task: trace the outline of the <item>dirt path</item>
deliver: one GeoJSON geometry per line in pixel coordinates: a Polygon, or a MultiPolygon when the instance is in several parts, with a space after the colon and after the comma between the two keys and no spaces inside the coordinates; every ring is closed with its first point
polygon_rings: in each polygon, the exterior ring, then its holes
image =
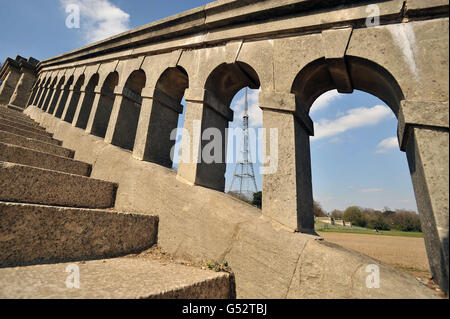
{"type": "Polygon", "coordinates": [[[326,240],[357,251],[379,260],[398,269],[409,272],[416,277],[423,279],[427,279],[431,277],[430,271],[423,238],[417,238],[393,236],[383,236],[359,234],[336,233],[328,232],[321,232],[320,235],[326,240]]]}

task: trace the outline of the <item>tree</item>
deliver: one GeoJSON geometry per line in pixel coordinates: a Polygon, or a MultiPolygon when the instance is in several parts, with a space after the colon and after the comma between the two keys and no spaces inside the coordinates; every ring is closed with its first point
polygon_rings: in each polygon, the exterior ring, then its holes
{"type": "Polygon", "coordinates": [[[326,217],[327,215],[323,209],[320,203],[315,201],[313,201],[313,205],[314,215],[316,217],[326,217]]]}
{"type": "Polygon", "coordinates": [[[391,229],[390,225],[389,224],[382,216],[378,216],[376,219],[372,220],[369,222],[368,223],[369,228],[372,228],[378,230],[383,230],[387,231],[391,229]]]}
{"type": "Polygon", "coordinates": [[[335,219],[342,219],[343,213],[342,211],[336,209],[331,212],[331,217],[335,219]]]}
{"type": "Polygon", "coordinates": [[[253,196],[253,199],[252,204],[256,206],[261,209],[262,207],[262,193],[260,190],[259,192],[255,192],[253,196]]]}
{"type": "Polygon", "coordinates": [[[360,226],[361,227],[365,227],[367,223],[367,221],[365,217],[362,213],[359,207],[355,206],[349,206],[345,211],[343,215],[344,222],[345,221],[350,222],[354,225],[360,226]]]}

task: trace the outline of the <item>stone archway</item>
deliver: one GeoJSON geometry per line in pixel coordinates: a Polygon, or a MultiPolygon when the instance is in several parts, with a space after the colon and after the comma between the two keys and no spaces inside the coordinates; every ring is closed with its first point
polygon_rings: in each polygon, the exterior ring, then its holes
{"type": "Polygon", "coordinates": [[[73,88],[72,95],[70,100],[66,106],[65,114],[62,115],[63,120],[69,123],[72,123],[73,121],[76,110],[81,94],[81,88],[83,85],[85,81],[85,75],[83,74],[81,75],[80,75],[73,88]]]}
{"type": "Polygon", "coordinates": [[[64,110],[65,107],[70,94],[70,90],[69,89],[73,83],[74,81],[74,75],[70,76],[63,88],[61,98],[57,104],[55,108],[54,115],[55,117],[60,118],[62,117],[64,110]]]}
{"type": "MultiPolygon", "coordinates": [[[[225,190],[226,155],[227,133],[229,121],[233,121],[233,112],[230,108],[231,101],[238,91],[247,86],[257,90],[260,86],[260,81],[257,72],[248,64],[241,62],[223,63],[219,65],[211,72],[207,78],[203,89],[188,88],[186,95],[186,111],[184,129],[194,138],[195,124],[200,122],[200,141],[189,140],[194,145],[188,145],[183,141],[181,156],[183,158],[183,149],[187,149],[192,150],[191,162],[187,163],[181,162],[178,170],[178,176],[194,184],[221,191],[225,190]],[[212,163],[207,163],[202,159],[196,159],[196,153],[201,154],[205,145],[212,142],[202,136],[205,131],[212,128],[222,135],[220,161],[213,160],[212,163]]],[[[216,154],[212,154],[214,158],[217,158],[216,154]]]]}
{"type": "Polygon", "coordinates": [[[108,125],[108,129],[104,139],[112,144],[132,151],[134,145],[141,108],[142,100],[141,91],[145,87],[146,77],[144,70],[136,70],[131,73],[123,87],[119,87],[116,91],[116,98],[110,120],[108,125]]]}
{"type": "Polygon", "coordinates": [[[83,99],[80,110],[79,110],[74,119],[74,126],[82,129],[86,129],[94,101],[95,97],[95,91],[94,93],[95,88],[98,84],[99,80],[99,74],[97,73],[92,75],[89,81],[86,86],[83,99]]]}
{"type": "Polygon", "coordinates": [[[63,76],[58,82],[58,83],[55,87],[55,91],[52,99],[47,111],[48,113],[53,114],[54,112],[62,92],[61,91],[63,84],[64,86],[65,81],[65,77],[63,76]]]}
{"type": "MultiPolygon", "coordinates": [[[[440,149],[430,146],[430,141],[443,145],[448,144],[448,136],[439,133],[441,129],[433,127],[421,127],[411,128],[405,133],[405,115],[410,107],[422,107],[414,102],[406,101],[400,86],[394,77],[383,67],[369,60],[353,56],[345,56],[347,72],[343,74],[338,70],[332,70],[334,64],[324,58],[312,62],[300,71],[294,81],[291,92],[295,95],[295,108],[297,113],[310,120],[308,114],[312,104],[322,93],[335,88],[342,93],[350,93],[355,89],[369,93],[381,99],[391,108],[399,121],[398,137],[401,150],[406,152],[409,167],[425,240],[430,267],[433,275],[445,290],[448,282],[448,232],[442,231],[443,227],[448,229],[448,206],[442,205],[438,197],[445,196],[446,190],[444,186],[441,190],[435,189],[433,196],[429,189],[435,187],[435,182],[439,185],[448,185],[448,174],[442,175],[448,165],[448,155],[438,153],[440,149]],[[439,161],[441,165],[429,167],[427,163],[439,161]]],[[[311,188],[309,144],[309,137],[310,133],[299,125],[296,129],[296,151],[297,161],[302,162],[304,176],[298,180],[301,191],[309,193],[311,188]]],[[[298,215],[300,222],[311,218],[309,211],[299,206],[298,215]]],[[[312,200],[309,195],[302,200],[312,200]]]]}
{"type": "Polygon", "coordinates": [[[41,93],[40,93],[38,97],[38,101],[36,105],[37,107],[42,109],[43,107],[44,101],[46,98],[48,94],[50,89],[49,86],[53,78],[49,77],[46,82],[45,81],[42,89],[43,89],[41,93]]]}
{"type": "Polygon", "coordinates": [[[143,89],[142,94],[143,99],[137,133],[136,139],[133,152],[133,156],[139,159],[156,163],[168,167],[172,167],[171,151],[174,145],[175,141],[171,139],[171,134],[177,127],[179,116],[183,110],[181,103],[186,90],[189,85],[189,79],[186,71],[181,67],[169,67],[162,73],[157,82],[155,88],[147,88],[143,89]]]}
{"type": "Polygon", "coordinates": [[[105,137],[108,126],[115,99],[114,91],[119,81],[119,74],[116,72],[111,72],[106,78],[102,86],[99,99],[98,104],[93,107],[91,111],[90,119],[87,125],[86,131],[96,136],[104,138],[105,137]]]}

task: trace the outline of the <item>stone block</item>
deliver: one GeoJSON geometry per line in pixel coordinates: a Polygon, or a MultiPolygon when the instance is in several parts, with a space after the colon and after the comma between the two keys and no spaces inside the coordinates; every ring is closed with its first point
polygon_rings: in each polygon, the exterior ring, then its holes
{"type": "Polygon", "coordinates": [[[116,189],[116,185],[112,183],[80,176],[22,165],[5,162],[0,162],[0,200],[6,201],[41,204],[46,205],[55,205],[75,207],[96,208],[109,208],[114,206],[114,202],[116,189]]]}
{"type": "Polygon", "coordinates": [[[0,142],[0,161],[26,165],[61,172],[89,177],[91,170],[91,165],[65,157],[63,157],[26,148],[0,142]]]}

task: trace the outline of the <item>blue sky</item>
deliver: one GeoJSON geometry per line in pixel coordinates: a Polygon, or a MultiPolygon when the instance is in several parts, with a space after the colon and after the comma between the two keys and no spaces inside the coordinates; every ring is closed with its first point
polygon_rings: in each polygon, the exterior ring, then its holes
{"type": "MultiPolygon", "coordinates": [[[[310,114],[315,123],[316,135],[311,142],[313,184],[314,196],[326,210],[343,209],[351,205],[356,205],[381,209],[386,206],[393,208],[403,208],[417,210],[405,154],[400,152],[396,140],[397,120],[384,103],[375,97],[363,92],[356,92],[350,95],[341,95],[331,90],[318,99],[312,109],[310,114]]],[[[152,0],[0,0],[0,28],[8,32],[3,32],[0,48],[0,60],[4,61],[8,57],[14,57],[19,54],[25,57],[32,56],[40,60],[54,56],[75,49],[92,42],[210,2],[205,0],[170,0],[165,2],[152,0]],[[79,29],[68,29],[65,24],[67,16],[65,6],[71,3],[79,4],[81,11],[81,24],[79,29]]],[[[256,128],[261,127],[262,113],[258,106],[258,91],[249,91],[250,103],[250,126],[256,128]]],[[[240,126],[242,121],[243,89],[235,97],[231,107],[235,112],[235,117],[230,126],[240,126]]],[[[228,189],[235,166],[229,163],[226,176],[228,189]]],[[[261,175],[257,173],[257,185],[261,189],[261,175]]],[[[183,119],[178,123],[182,125],[183,119]]]]}

